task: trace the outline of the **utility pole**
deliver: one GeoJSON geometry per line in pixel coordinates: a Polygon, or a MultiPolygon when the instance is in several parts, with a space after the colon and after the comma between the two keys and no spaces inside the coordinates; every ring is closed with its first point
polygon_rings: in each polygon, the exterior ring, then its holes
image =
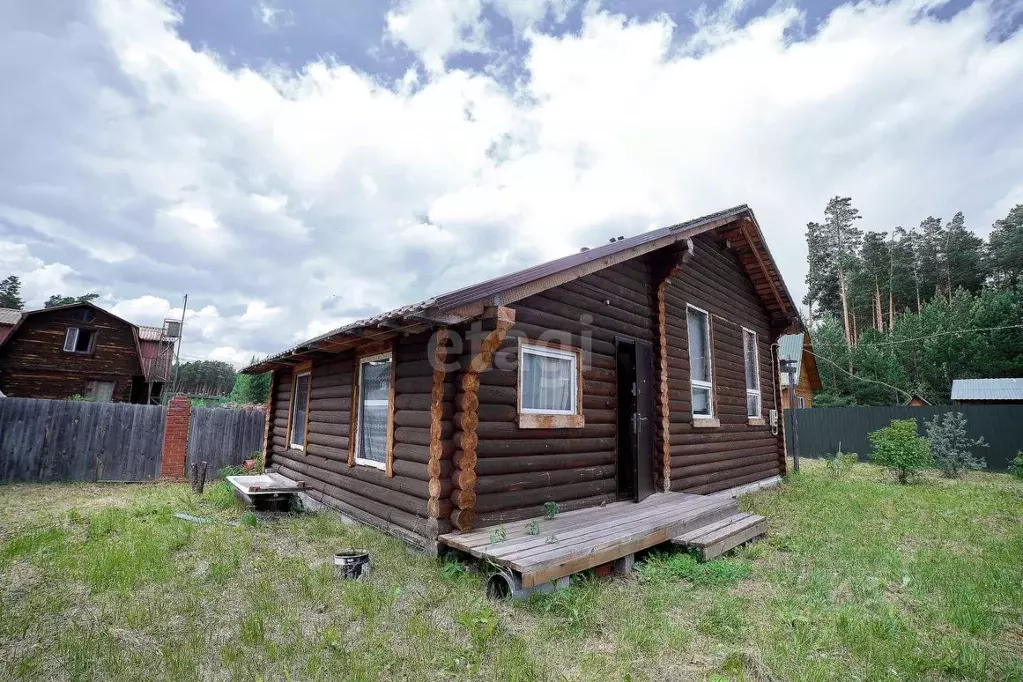
{"type": "Polygon", "coordinates": [[[180,350],[182,342],[185,316],[187,305],[188,295],[187,292],[184,296],[180,327],[174,364],[174,376],[171,394],[176,394],[178,381],[180,360],[180,350]]]}
{"type": "Polygon", "coordinates": [[[793,471],[799,473],[799,449],[797,419],[798,410],[796,406],[795,379],[795,368],[796,364],[795,360],[782,360],[782,368],[788,376],[789,407],[792,417],[791,423],[792,427],[792,443],[793,471]]]}

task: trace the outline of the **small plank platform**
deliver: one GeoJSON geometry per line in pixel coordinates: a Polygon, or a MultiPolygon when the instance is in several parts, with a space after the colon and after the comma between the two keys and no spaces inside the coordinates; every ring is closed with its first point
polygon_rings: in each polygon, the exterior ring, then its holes
{"type": "Polygon", "coordinates": [[[727,496],[705,496],[670,492],[653,494],[640,503],[620,502],[562,513],[549,521],[541,517],[492,526],[467,533],[450,533],[439,536],[440,543],[514,572],[520,580],[522,588],[531,588],[625,557],[739,514],[735,500],[727,496]],[[527,531],[532,521],[538,522],[540,532],[531,536],[527,531]]]}
{"type": "Polygon", "coordinates": [[[672,543],[680,546],[693,548],[700,552],[704,560],[712,559],[746,542],[765,534],[767,523],[764,517],[746,513],[740,513],[691,531],[672,539],[672,543]]]}

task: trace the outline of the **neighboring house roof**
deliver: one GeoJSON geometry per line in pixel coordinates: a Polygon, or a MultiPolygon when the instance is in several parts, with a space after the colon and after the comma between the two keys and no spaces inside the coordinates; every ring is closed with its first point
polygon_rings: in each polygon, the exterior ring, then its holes
{"type": "Polygon", "coordinates": [[[650,231],[625,239],[621,239],[462,288],[416,303],[353,322],[301,343],[242,370],[251,374],[290,364],[292,360],[322,351],[335,352],[358,343],[368,330],[402,330],[427,329],[436,325],[457,323],[478,317],[486,306],[505,305],[594,272],[676,243],[690,240],[694,236],[734,223],[739,225],[726,237],[737,247],[750,247],[751,255],[745,267],[759,271],[755,283],[758,293],[773,300],[767,308],[779,320],[790,326],[800,325],[794,300],[787,289],[771,256],[752,210],[744,204],[675,225],[650,231]]]}
{"type": "Polygon", "coordinates": [[[143,341],[160,341],[162,337],[162,328],[160,327],[147,326],[143,325],[138,325],[139,335],[139,339],[143,341]]]}
{"type": "Polygon", "coordinates": [[[915,401],[923,403],[925,406],[929,406],[932,404],[922,396],[918,394],[910,394],[909,398],[902,404],[905,406],[909,406],[915,401]]]}
{"type": "Polygon", "coordinates": [[[0,325],[14,325],[19,321],[22,315],[22,311],[16,309],[0,308],[0,325]]]}
{"type": "Polygon", "coordinates": [[[997,379],[963,379],[953,380],[951,394],[951,400],[1023,400],[1023,378],[1001,378],[997,379]]]}
{"type": "Polygon", "coordinates": [[[784,335],[778,339],[779,350],[779,358],[783,361],[795,361],[795,373],[796,377],[800,376],[803,353],[803,343],[805,335],[804,333],[784,335]]]}

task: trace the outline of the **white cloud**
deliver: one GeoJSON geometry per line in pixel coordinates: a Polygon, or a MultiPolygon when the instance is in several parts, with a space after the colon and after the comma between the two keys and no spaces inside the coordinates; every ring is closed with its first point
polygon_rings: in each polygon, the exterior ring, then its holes
{"type": "Polygon", "coordinates": [[[190,293],[185,355],[248,359],[251,354],[273,352],[346,322],[585,246],[747,201],[756,211],[790,288],[800,296],[805,268],[804,227],[835,193],[852,195],[867,228],[882,229],[960,210],[978,227],[1019,201],[1023,140],[1017,114],[1023,107],[1023,36],[993,41],[995,14],[984,4],[975,4],[947,21],[936,21],[912,1],[839,7],[812,37],[796,41],[805,17],[785,5],[737,29],[738,3],[717,14],[699,14],[697,34],[687,36],[666,17],[638,22],[587,6],[581,32],[559,37],[521,28],[564,11],[565,3],[516,4],[527,73],[513,93],[484,74],[445,70],[445,59],[460,51],[489,51],[479,1],[402,2],[388,16],[391,35],[421,56],[430,73],[419,82],[412,71],[392,86],[340,63],[315,62],[298,73],[233,69],[177,36],[178,16],[155,0],[97,0],[94,11],[55,16],[25,6],[0,9],[0,62],[24,65],[0,74],[9,106],[0,108],[0,270],[23,274],[36,296],[102,289],[105,303],[134,322],[154,324],[180,313],[179,294],[190,293]]]}
{"type": "Polygon", "coordinates": [[[253,15],[263,24],[271,28],[276,28],[284,25],[288,25],[294,23],[294,16],[291,10],[283,9],[265,1],[257,3],[253,10],[253,15]]]}

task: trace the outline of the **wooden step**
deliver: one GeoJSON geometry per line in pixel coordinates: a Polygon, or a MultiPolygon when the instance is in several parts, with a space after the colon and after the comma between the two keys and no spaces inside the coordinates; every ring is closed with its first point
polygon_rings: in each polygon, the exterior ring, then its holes
{"type": "Polygon", "coordinates": [[[765,534],[767,523],[764,517],[746,513],[738,513],[683,534],[672,539],[673,544],[698,549],[704,561],[714,558],[742,544],[765,534]]]}

